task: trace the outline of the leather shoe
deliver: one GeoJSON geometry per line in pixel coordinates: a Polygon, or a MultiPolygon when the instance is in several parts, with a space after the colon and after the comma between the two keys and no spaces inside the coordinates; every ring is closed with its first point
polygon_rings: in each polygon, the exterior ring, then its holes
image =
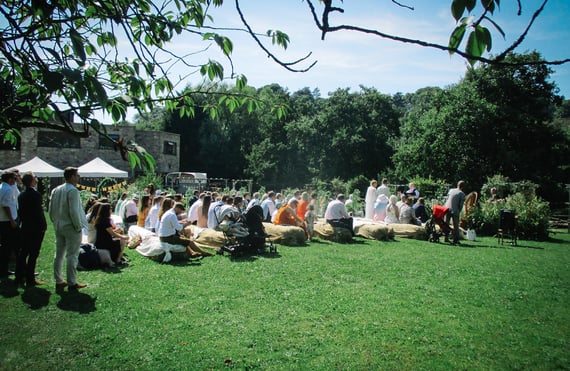
{"type": "Polygon", "coordinates": [[[86,283],[76,283],[76,284],[68,286],[68,290],[76,290],[84,288],[88,286],[86,283]]]}
{"type": "Polygon", "coordinates": [[[65,282],[57,283],[56,284],[56,291],[60,291],[64,289],[68,285],[67,282],[63,281],[65,282]]]}

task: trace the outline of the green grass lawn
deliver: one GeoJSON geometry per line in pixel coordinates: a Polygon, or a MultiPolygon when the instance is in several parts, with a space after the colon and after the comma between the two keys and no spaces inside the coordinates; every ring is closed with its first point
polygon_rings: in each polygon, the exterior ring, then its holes
{"type": "Polygon", "coordinates": [[[52,229],[46,235],[39,261],[40,278],[49,282],[46,286],[25,290],[4,282],[0,288],[0,369],[52,370],[121,369],[167,370],[196,369],[364,370],[377,369],[481,369],[485,370],[530,369],[570,369],[570,236],[560,231],[548,242],[519,241],[519,247],[499,246],[494,238],[480,238],[461,247],[402,239],[392,242],[369,241],[357,238],[353,244],[340,244],[318,241],[304,247],[278,246],[278,254],[240,259],[216,256],[193,263],[159,264],[130,251],[131,266],[115,271],[79,272],[80,282],[89,283],[89,287],[76,293],[55,294],[51,267],[54,248],[52,229]]]}

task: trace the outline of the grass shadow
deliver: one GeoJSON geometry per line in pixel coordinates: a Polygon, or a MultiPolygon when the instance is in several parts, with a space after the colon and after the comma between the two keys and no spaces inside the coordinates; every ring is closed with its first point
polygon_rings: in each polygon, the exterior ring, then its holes
{"type": "Polygon", "coordinates": [[[11,298],[19,295],[18,288],[14,281],[7,278],[3,278],[0,282],[0,296],[2,296],[6,298],[11,298]]]}
{"type": "Polygon", "coordinates": [[[52,293],[46,289],[35,286],[27,287],[22,295],[22,301],[28,305],[30,309],[35,310],[45,307],[49,304],[49,300],[52,293]]]}
{"type": "Polygon", "coordinates": [[[205,257],[198,257],[200,258],[188,259],[174,259],[169,262],[165,263],[159,262],[156,263],[162,264],[166,264],[179,267],[192,266],[198,266],[202,265],[202,261],[205,257]]]}
{"type": "Polygon", "coordinates": [[[93,312],[96,310],[96,299],[87,294],[77,291],[66,291],[60,293],[61,299],[56,306],[62,310],[77,312],[81,314],[85,314],[93,312]]]}

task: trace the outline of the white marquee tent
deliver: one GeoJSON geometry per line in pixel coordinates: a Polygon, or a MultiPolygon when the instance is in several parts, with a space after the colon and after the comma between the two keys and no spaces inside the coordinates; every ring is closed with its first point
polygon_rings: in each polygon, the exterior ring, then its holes
{"type": "Polygon", "coordinates": [[[63,170],[53,166],[40,158],[36,156],[32,159],[26,162],[16,166],[11,167],[10,169],[17,169],[22,174],[28,171],[32,171],[36,176],[41,177],[63,177],[63,170]]]}
{"type": "Polygon", "coordinates": [[[128,178],[128,172],[116,168],[107,163],[97,156],[96,158],[78,168],[79,174],[83,177],[91,177],[95,178],[100,177],[123,178],[128,178]]]}

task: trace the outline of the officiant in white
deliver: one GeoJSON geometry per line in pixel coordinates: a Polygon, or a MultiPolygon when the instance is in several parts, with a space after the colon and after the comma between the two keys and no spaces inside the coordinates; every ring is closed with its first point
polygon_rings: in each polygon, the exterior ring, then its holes
{"type": "Polygon", "coordinates": [[[371,180],[370,185],[367,189],[365,199],[365,218],[369,219],[373,219],[374,215],[374,208],[375,202],[377,198],[377,184],[378,186],[377,180],[371,180]]]}

